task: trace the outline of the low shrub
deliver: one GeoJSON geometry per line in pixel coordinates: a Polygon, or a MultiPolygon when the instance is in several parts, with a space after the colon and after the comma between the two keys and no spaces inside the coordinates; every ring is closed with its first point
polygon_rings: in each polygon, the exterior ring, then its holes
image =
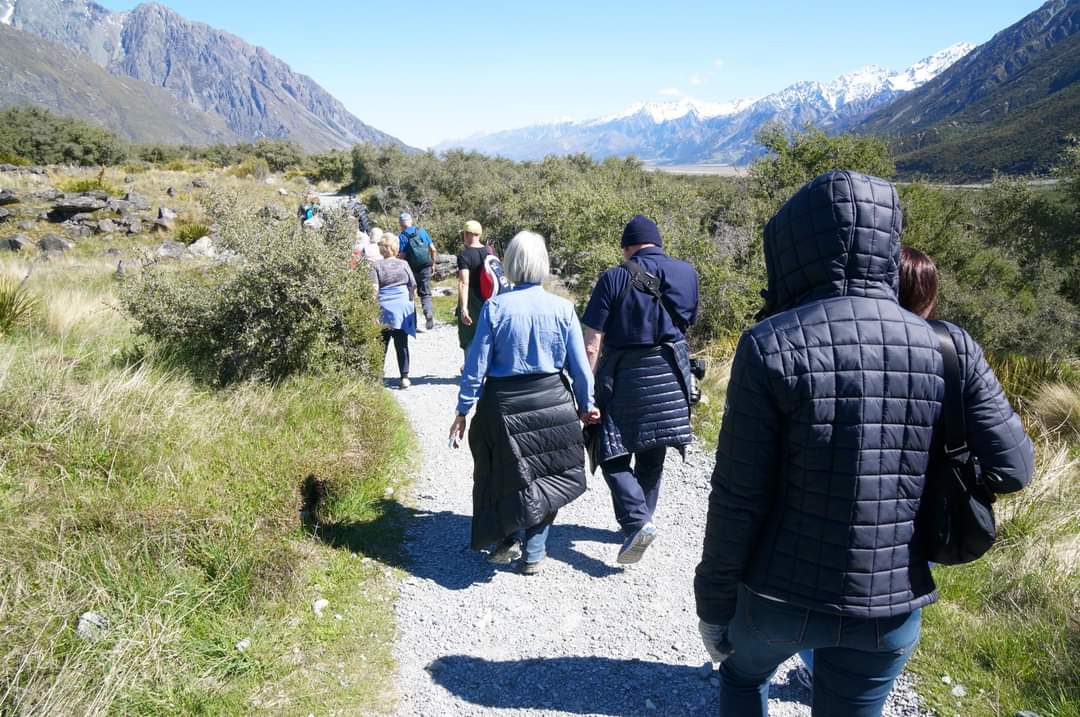
{"type": "Polygon", "coordinates": [[[236,253],[240,260],[202,270],[152,265],[122,287],[121,303],[143,334],[165,350],[177,363],[219,386],[248,379],[277,381],[295,373],[316,373],[329,370],[365,372],[381,369],[377,303],[368,277],[349,268],[351,240],[348,222],[327,221],[323,233],[304,232],[292,222],[273,223],[258,218],[251,207],[241,209],[234,197],[211,209],[211,217],[222,229],[222,248],[236,253]]]}
{"type": "Polygon", "coordinates": [[[225,172],[233,177],[242,178],[252,178],[258,180],[262,180],[269,176],[271,172],[270,167],[266,160],[261,158],[249,158],[238,164],[230,167],[225,172]]]}
{"type": "Polygon", "coordinates": [[[94,178],[77,178],[63,179],[55,183],[56,187],[62,191],[70,193],[81,193],[95,191],[101,191],[105,192],[111,196],[118,197],[123,195],[123,190],[104,180],[103,176],[100,175],[94,178]]]}
{"type": "Polygon", "coordinates": [[[17,166],[27,166],[31,163],[26,158],[10,152],[4,151],[0,151],[0,164],[7,164],[17,166]]]}

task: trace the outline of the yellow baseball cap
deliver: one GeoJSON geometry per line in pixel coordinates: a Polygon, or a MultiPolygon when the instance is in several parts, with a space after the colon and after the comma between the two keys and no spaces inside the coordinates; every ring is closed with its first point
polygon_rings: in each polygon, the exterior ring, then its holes
{"type": "Polygon", "coordinates": [[[483,230],[481,224],[474,220],[468,220],[464,226],[464,232],[478,236],[482,235],[483,230]]]}

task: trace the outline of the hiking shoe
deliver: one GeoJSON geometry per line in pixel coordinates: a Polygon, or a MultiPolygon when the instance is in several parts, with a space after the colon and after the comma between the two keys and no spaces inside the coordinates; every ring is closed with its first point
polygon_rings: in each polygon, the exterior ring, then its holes
{"type": "Polygon", "coordinates": [[[624,542],[618,553],[617,562],[621,564],[633,564],[640,561],[645,551],[655,539],[657,534],[656,526],[652,522],[648,522],[624,542]]]}
{"type": "Polygon", "coordinates": [[[407,377],[402,377],[400,381],[400,389],[408,389],[411,385],[411,380],[407,377]]]}
{"type": "Polygon", "coordinates": [[[430,331],[435,327],[435,322],[433,317],[427,317],[426,322],[426,330],[430,331]]]}
{"type": "Polygon", "coordinates": [[[509,543],[502,543],[486,557],[488,562],[494,564],[510,564],[522,557],[522,552],[517,541],[509,543]]]}
{"type": "Polygon", "coordinates": [[[534,562],[522,561],[519,568],[520,575],[535,575],[541,572],[541,568],[546,558],[542,558],[539,560],[534,562]]]}

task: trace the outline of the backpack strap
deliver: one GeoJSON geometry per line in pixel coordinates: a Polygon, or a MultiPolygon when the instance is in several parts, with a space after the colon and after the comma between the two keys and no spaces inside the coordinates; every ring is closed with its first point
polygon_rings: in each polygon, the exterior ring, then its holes
{"type": "Polygon", "coordinates": [[[929,321],[931,326],[938,338],[940,351],[944,360],[945,399],[943,407],[946,439],[945,448],[947,454],[954,455],[967,451],[966,436],[966,425],[963,394],[964,384],[961,374],[958,353],[953,337],[945,324],[939,321],[929,321]]]}
{"type": "Polygon", "coordinates": [[[630,280],[617,297],[613,309],[618,307],[637,280],[641,287],[661,303],[673,323],[685,337],[689,328],[689,323],[681,317],[668,296],[660,292],[660,282],[659,278],[647,272],[633,259],[627,259],[620,266],[630,272],[630,280]]]}

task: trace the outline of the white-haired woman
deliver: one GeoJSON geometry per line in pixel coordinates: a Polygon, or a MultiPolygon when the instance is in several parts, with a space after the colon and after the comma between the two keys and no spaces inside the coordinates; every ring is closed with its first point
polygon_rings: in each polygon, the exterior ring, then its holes
{"type": "Polygon", "coordinates": [[[546,537],[558,509],[580,496],[585,490],[584,449],[580,421],[595,422],[600,416],[593,403],[593,376],[588,364],[581,329],[571,302],[547,292],[542,286],[549,273],[549,260],[543,237],[525,231],[516,235],[505,253],[504,270],[515,288],[488,299],[480,312],[461,381],[456,415],[449,434],[458,441],[464,436],[467,414],[477,406],[468,437],[474,461],[473,513],[471,543],[474,549],[492,548],[488,559],[497,563],[512,563],[520,554],[518,539],[523,541],[522,574],[535,574],[546,556],[546,537]]]}

